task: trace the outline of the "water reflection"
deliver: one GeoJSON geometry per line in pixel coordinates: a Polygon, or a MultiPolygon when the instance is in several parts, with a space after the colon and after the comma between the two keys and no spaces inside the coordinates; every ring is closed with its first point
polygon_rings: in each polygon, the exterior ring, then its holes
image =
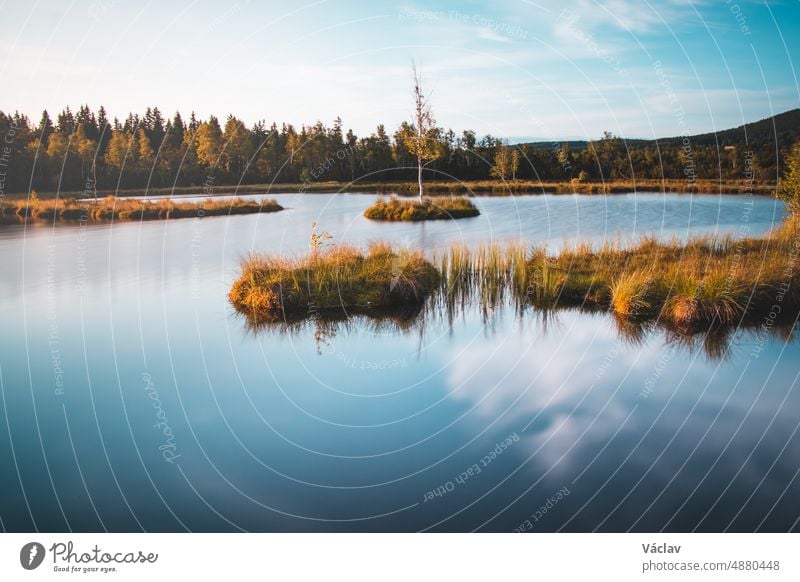
{"type": "MultiPolygon", "coordinates": [[[[463,238],[467,243],[518,238],[559,246],[558,240],[586,234],[602,240],[619,230],[685,232],[690,226],[712,231],[735,227],[744,198],[643,196],[635,208],[629,198],[480,199],[484,217],[468,224],[372,225],[360,216],[370,197],[312,196],[287,201],[285,214],[159,223],[0,230],[0,311],[4,326],[0,339],[0,416],[7,425],[0,432],[0,517],[8,531],[417,531],[512,531],[562,487],[571,491],[536,527],[535,531],[692,531],[796,530],[800,506],[800,430],[799,352],[791,325],[684,334],[655,322],[618,321],[606,312],[516,304],[513,295],[473,297],[455,288],[450,299],[435,297],[418,311],[385,315],[370,311],[251,327],[226,304],[225,295],[238,274],[239,258],[252,249],[277,253],[305,251],[309,223],[316,218],[341,241],[359,244],[378,238],[415,248],[443,248],[463,238]],[[169,464],[160,449],[165,443],[151,395],[156,393],[181,457],[169,464]],[[443,496],[426,497],[477,463],[482,471],[443,496]],[[57,333],[64,394],[57,393],[52,340],[57,333]],[[492,452],[510,437],[512,444],[492,458],[492,452]]],[[[756,201],[757,229],[771,225],[773,200],[756,201]]]]}
{"type": "Polygon", "coordinates": [[[452,331],[454,323],[478,315],[487,336],[497,333],[496,323],[510,314],[517,318],[537,324],[544,336],[554,329],[559,331],[561,318],[564,313],[582,313],[600,316],[609,319],[616,333],[617,340],[629,348],[642,347],[655,335],[663,337],[666,345],[676,347],[689,354],[702,353],[709,362],[724,362],[736,354],[737,345],[755,337],[764,342],[767,337],[773,337],[787,344],[797,341],[797,315],[787,311],[781,319],[765,323],[754,319],[745,320],[736,325],[715,324],[701,328],[680,328],[663,319],[633,319],[622,317],[594,306],[579,307],[539,307],[518,298],[498,298],[493,302],[478,301],[463,290],[452,295],[439,294],[423,304],[392,309],[367,309],[331,311],[310,314],[306,317],[276,321],[260,321],[237,313],[242,325],[252,334],[276,334],[296,337],[313,336],[319,354],[341,332],[353,333],[360,331],[375,335],[390,333],[418,336],[421,344],[425,342],[426,330],[432,322],[439,334],[442,326],[452,331]]]}

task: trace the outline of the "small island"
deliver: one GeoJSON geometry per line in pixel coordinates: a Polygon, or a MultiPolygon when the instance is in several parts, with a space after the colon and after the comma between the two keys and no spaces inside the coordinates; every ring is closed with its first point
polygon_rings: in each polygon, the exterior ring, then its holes
{"type": "Polygon", "coordinates": [[[394,197],[389,199],[382,199],[365,210],[364,216],[372,220],[393,221],[415,221],[456,219],[474,217],[480,215],[479,211],[468,197],[445,197],[402,200],[394,197]]]}
{"type": "Polygon", "coordinates": [[[273,199],[265,199],[260,201],[246,200],[240,198],[230,199],[206,200],[194,202],[180,202],[167,198],[154,200],[138,199],[119,199],[113,196],[101,198],[89,198],[39,199],[35,194],[28,198],[3,201],[0,207],[0,224],[12,224],[30,220],[58,220],[92,222],[143,220],[158,220],[182,218],[277,212],[284,208],[273,199]]]}
{"type": "Polygon", "coordinates": [[[333,246],[324,250],[314,246],[309,254],[299,259],[261,255],[253,255],[244,261],[241,274],[230,290],[228,297],[235,309],[255,323],[278,322],[341,312],[357,313],[366,311],[385,312],[404,307],[419,307],[440,284],[438,270],[418,251],[393,250],[389,244],[379,243],[370,246],[366,254],[350,246],[333,246]]]}
{"type": "Polygon", "coordinates": [[[416,65],[412,62],[413,77],[414,117],[414,124],[404,124],[399,133],[399,138],[409,152],[416,159],[418,196],[416,200],[401,201],[395,197],[389,200],[380,200],[363,213],[366,218],[384,221],[416,221],[453,219],[474,217],[480,214],[472,202],[465,196],[446,198],[436,201],[424,197],[423,172],[427,165],[442,156],[442,146],[437,126],[433,116],[428,98],[423,91],[422,75],[417,70],[416,65]]]}

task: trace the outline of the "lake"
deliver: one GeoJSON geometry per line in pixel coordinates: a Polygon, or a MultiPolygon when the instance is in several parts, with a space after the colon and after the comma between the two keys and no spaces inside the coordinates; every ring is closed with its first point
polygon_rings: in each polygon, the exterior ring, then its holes
{"type": "Polygon", "coordinates": [[[0,527],[8,531],[795,531],[800,510],[800,390],[800,350],[790,328],[735,330],[726,336],[678,337],[656,327],[630,334],[605,313],[498,309],[488,315],[468,306],[453,320],[428,312],[402,324],[360,317],[334,323],[314,321],[253,331],[225,300],[242,258],[254,250],[295,255],[307,250],[313,221],[337,243],[364,244],[383,239],[432,253],[451,244],[522,240],[556,249],[573,240],[627,243],[647,234],[669,239],[708,233],[755,236],[766,232],[786,215],[782,204],[770,198],[708,195],[519,196],[475,199],[483,215],[472,219],[411,224],[369,222],[360,215],[376,196],[364,194],[274,195],[287,210],[273,214],[91,225],[41,223],[0,228],[0,318],[0,403],[4,428],[0,433],[0,527]]]}

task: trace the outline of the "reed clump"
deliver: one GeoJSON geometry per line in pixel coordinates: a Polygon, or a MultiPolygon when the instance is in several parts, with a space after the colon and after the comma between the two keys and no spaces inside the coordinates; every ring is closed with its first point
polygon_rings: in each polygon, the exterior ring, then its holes
{"type": "Polygon", "coordinates": [[[83,198],[39,199],[34,196],[26,199],[5,200],[0,211],[4,223],[12,223],[27,220],[68,220],[92,222],[134,220],[151,220],[275,212],[284,209],[275,200],[269,199],[258,201],[239,199],[214,199],[195,202],[182,202],[167,198],[154,200],[138,199],[123,199],[110,196],[103,198],[83,198]]]}
{"type": "Polygon", "coordinates": [[[370,219],[386,221],[405,221],[441,220],[465,218],[478,216],[480,212],[468,197],[444,197],[416,199],[401,199],[394,197],[387,199],[381,199],[365,210],[364,216],[370,219]]]}
{"type": "Polygon", "coordinates": [[[504,247],[495,243],[473,247],[458,244],[452,246],[433,260],[439,269],[441,283],[436,296],[440,306],[444,308],[451,320],[460,309],[473,302],[478,302],[484,312],[490,311],[510,298],[518,304],[526,295],[529,283],[529,275],[527,266],[528,254],[526,246],[518,242],[504,247]]]}
{"type": "Polygon", "coordinates": [[[648,295],[652,284],[649,276],[640,272],[623,273],[611,282],[609,289],[611,308],[616,314],[626,318],[634,319],[645,314],[651,309],[652,305],[648,295]]]}
{"type": "Polygon", "coordinates": [[[242,273],[229,291],[229,299],[237,311],[258,322],[281,321],[310,317],[337,312],[387,311],[419,307],[440,284],[439,271],[419,252],[400,250],[396,251],[386,244],[377,243],[370,246],[366,254],[350,246],[331,246],[296,259],[256,255],[251,256],[243,262],[242,273]]]}

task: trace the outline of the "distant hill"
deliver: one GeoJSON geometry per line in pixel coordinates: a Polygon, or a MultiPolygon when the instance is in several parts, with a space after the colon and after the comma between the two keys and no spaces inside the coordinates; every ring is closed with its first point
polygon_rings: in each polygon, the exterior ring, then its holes
{"type": "MultiPolygon", "coordinates": [[[[731,129],[695,135],[690,137],[691,142],[695,145],[714,146],[718,144],[721,148],[728,145],[739,146],[749,144],[777,143],[780,148],[790,145],[800,137],[800,109],[794,109],[777,115],[731,129]]],[[[657,139],[659,144],[678,145],[683,138],[678,137],[657,139]]]]}
{"type": "MultiPolygon", "coordinates": [[[[788,147],[800,138],[800,108],[781,113],[774,116],[733,128],[715,132],[687,136],[694,146],[718,146],[722,148],[728,146],[759,145],[777,143],[778,148],[788,147]]],[[[676,146],[682,143],[684,138],[679,136],[651,140],[641,139],[625,139],[627,147],[648,146],[676,146]]],[[[539,149],[552,149],[555,143],[567,143],[570,149],[574,151],[586,148],[589,142],[585,140],[551,140],[530,142],[526,145],[539,149]]]]}
{"type": "MultiPolygon", "coordinates": [[[[521,143],[518,145],[525,145],[537,149],[543,149],[552,150],[558,145],[567,144],[570,150],[575,151],[579,151],[585,149],[590,141],[586,140],[553,139],[548,141],[542,141],[530,142],[525,144],[521,143]]],[[[655,143],[655,140],[648,140],[636,138],[626,139],[625,141],[628,147],[642,146],[655,143]]]]}

